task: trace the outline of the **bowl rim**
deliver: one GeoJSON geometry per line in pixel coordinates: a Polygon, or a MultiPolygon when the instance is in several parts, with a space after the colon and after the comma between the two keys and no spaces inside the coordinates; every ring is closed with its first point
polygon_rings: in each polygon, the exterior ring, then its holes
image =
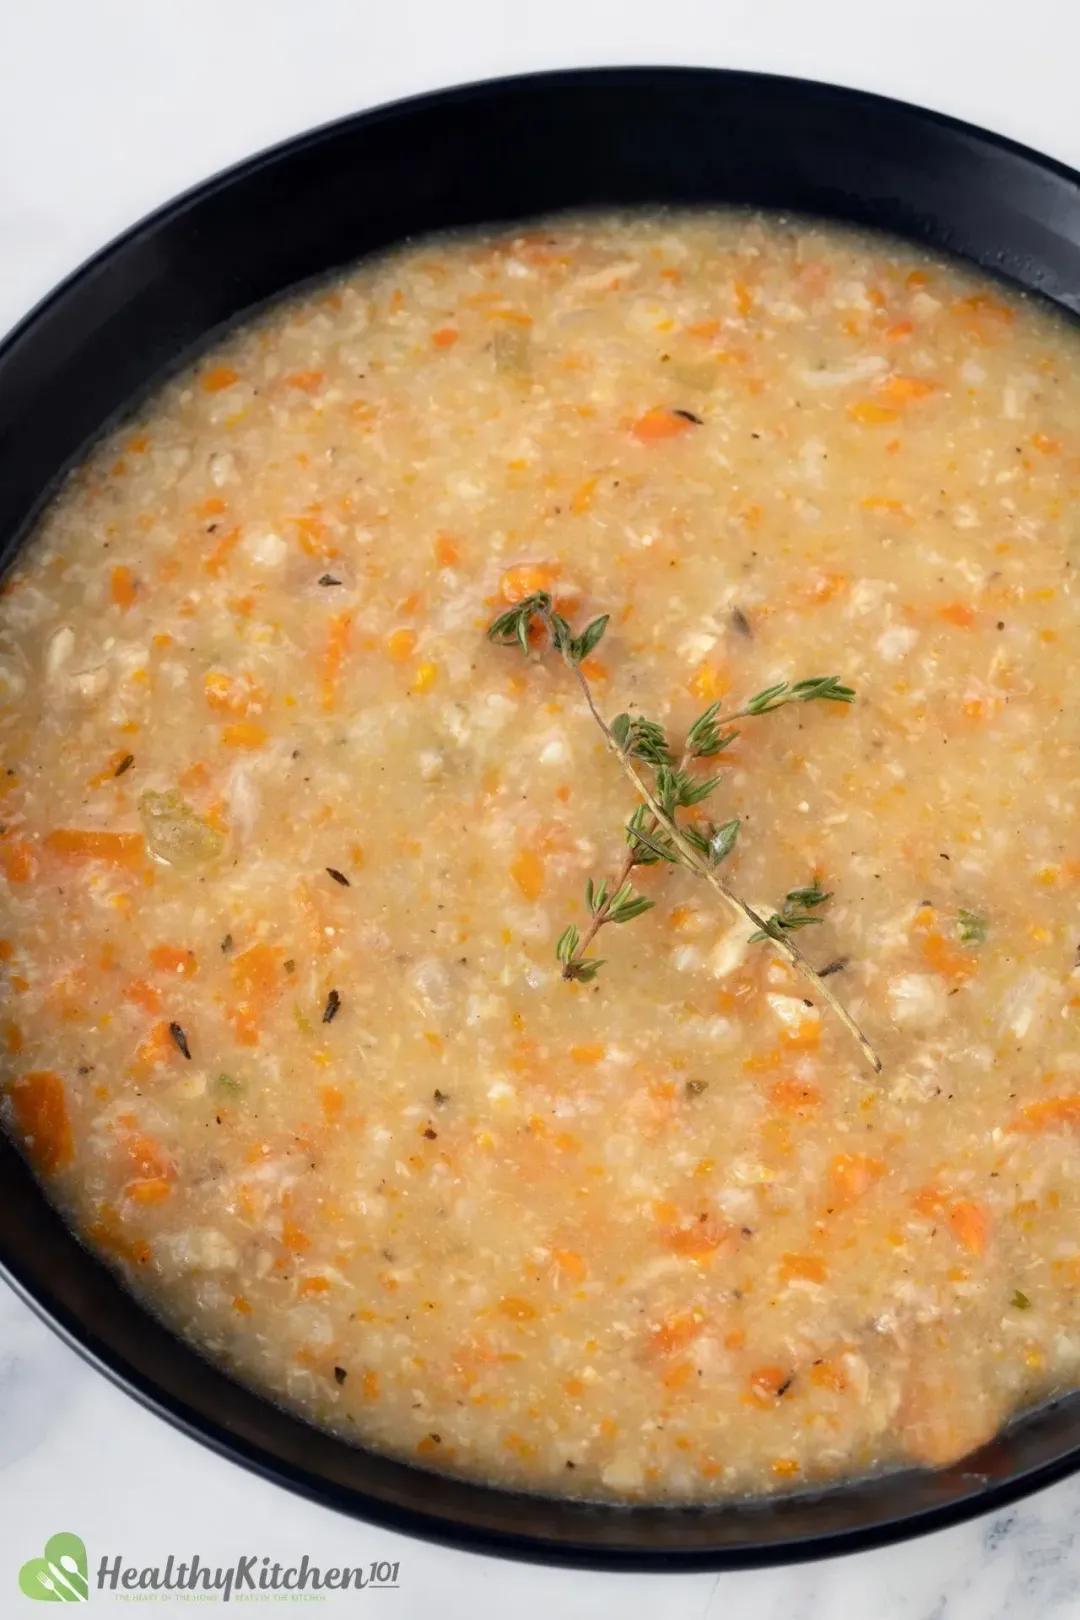
{"type": "MultiPolygon", "coordinates": [[[[25,1259],[0,1240],[0,1277],[81,1357],[146,1408],[210,1450],[269,1481],[327,1507],[377,1526],[460,1550],[537,1563],[624,1573],[716,1571],[785,1564],[871,1549],[959,1524],[999,1509],[1080,1470],[1080,1444],[1000,1478],[972,1469],[973,1488],[951,1500],[932,1502],[878,1522],[783,1539],[695,1547],[622,1546],[587,1537],[557,1539],[530,1532],[517,1533],[441,1515],[335,1483],[238,1434],[162,1386],[87,1326],[25,1259]]],[[[481,102],[490,97],[611,86],[647,89],[695,81],[721,92],[736,85],[828,100],[855,110],[877,109],[947,133],[985,151],[1021,161],[1043,176],[1053,176],[1080,197],[1080,172],[1019,142],[934,109],[826,81],[739,69],[647,64],[629,66],[587,66],[482,78],[403,97],[333,119],[281,140],[198,181],[112,237],[38,300],[0,340],[0,368],[37,334],[58,306],[121,253],[221,192],[346,133],[481,102]]],[[[505,1500],[515,1497],[579,1514],[585,1527],[593,1516],[629,1523],[645,1514],[686,1515],[753,1514],[783,1499],[767,1498],[684,1507],[628,1506],[535,1496],[443,1476],[450,1488],[505,1500]]],[[[14,538],[16,551],[53,489],[49,488],[14,538]]],[[[861,1489],[858,1478],[812,1494],[838,1497],[861,1489]]],[[[387,1458],[387,1464],[419,1477],[428,1471],[387,1458]]],[[[203,1364],[220,1378],[229,1376],[209,1362],[203,1364]]],[[[101,1267],[97,1257],[86,1251],[86,1264],[101,1267]]],[[[188,1342],[178,1340],[187,1352],[202,1359],[188,1342]]]]}

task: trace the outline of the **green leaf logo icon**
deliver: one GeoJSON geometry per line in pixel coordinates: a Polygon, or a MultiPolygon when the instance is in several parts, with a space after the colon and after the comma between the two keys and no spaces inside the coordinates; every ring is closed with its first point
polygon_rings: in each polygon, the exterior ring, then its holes
{"type": "Polygon", "coordinates": [[[79,1537],[69,1532],[62,1532],[52,1537],[46,1545],[42,1556],[25,1562],[20,1572],[19,1585],[25,1596],[38,1601],[80,1603],[88,1601],[89,1589],[86,1546],[79,1537]]]}

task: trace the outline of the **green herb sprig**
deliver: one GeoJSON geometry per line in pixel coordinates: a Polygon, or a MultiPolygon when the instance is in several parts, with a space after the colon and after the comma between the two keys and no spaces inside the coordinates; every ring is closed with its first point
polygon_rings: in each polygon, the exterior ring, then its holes
{"type": "Polygon", "coordinates": [[[820,924],[824,919],[813,914],[814,909],[824,905],[833,895],[823,891],[815,878],[810,886],[789,891],[785,898],[780,911],[773,914],[766,922],[763,928],[751,936],[751,943],[767,938],[776,940],[793,931],[807,926],[820,924]]]}
{"type": "Polygon", "coordinates": [[[662,725],[643,717],[620,713],[609,725],[599,711],[582,664],[603,637],[610,616],[594,618],[578,636],[554,608],[550,594],[540,591],[524,598],[493,621],[486,633],[495,644],[518,647],[530,656],[530,633],[537,620],[576,680],[586,704],[609,749],[633,785],[640,801],[625,826],[627,851],[614,878],[588,882],[585,896],[591,919],[583,934],[573,923],[561,933],[555,949],[565,980],[590,983],[605,963],[585,954],[602,926],[630,922],[656,903],[635,892],[630,876],[634,867],[662,860],[688,868],[708,883],[726,905],[753,926],[753,940],[769,939],[819,995],[846,1028],[875,1072],[881,1072],[881,1061],[859,1026],[789,936],[799,928],[821,920],[811,913],[829,898],[817,885],[789,892],[779,913],[764,919],[731,888],[718,869],[736,847],[739,819],[701,826],[678,822],[677,811],[703,803],[720,783],[719,775],[701,781],[689,769],[694,760],[719,756],[739,735],[728,724],[735,719],[768,714],[789,703],[814,701],[853,702],[854,692],[833,675],[778,683],[754,695],[742,708],[721,719],[719,703],[711,704],[692,724],[677,762],[662,725]]]}

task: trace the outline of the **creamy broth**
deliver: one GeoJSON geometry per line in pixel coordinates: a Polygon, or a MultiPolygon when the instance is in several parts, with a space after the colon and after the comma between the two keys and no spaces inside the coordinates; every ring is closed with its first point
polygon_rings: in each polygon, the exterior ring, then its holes
{"type": "Polygon", "coordinates": [[[1080,885],[1077,624],[1072,604],[1080,434],[1076,333],[1021,297],[892,242],[780,219],[646,213],[416,245],[303,295],[231,335],[94,452],[51,508],[0,599],[3,1116],[53,1197],[151,1308],[239,1378],[336,1433],[435,1467],[544,1492],[674,1501],[797,1488],[900,1463],[944,1464],[975,1448],[1018,1407],[1080,1382],[1080,885]],[[564,983],[554,945],[568,922],[586,928],[585,884],[619,868],[633,795],[562,663],[536,636],[529,658],[485,639],[491,617],[537,587],[576,624],[612,615],[586,670],[601,711],[654,717],[677,743],[707,704],[733,709],[770,684],[832,673],[856,690],[855,703],[809,702],[740,721],[706,813],[742,823],[724,874],[765,916],[812,881],[831,895],[797,939],[874,1043],[884,1068],[876,1076],[819,996],[690,872],[652,864],[632,875],[655,909],[598,937],[596,982],[564,983]]]}

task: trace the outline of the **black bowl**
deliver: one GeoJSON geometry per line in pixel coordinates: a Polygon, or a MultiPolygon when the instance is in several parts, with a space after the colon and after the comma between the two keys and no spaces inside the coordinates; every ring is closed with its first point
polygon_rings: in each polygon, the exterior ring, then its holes
{"type": "MultiPolygon", "coordinates": [[[[0,563],[12,556],[63,473],[107,424],[217,330],[296,284],[416,233],[593,206],[647,204],[742,204],[807,213],[877,227],[961,256],[1069,310],[1080,310],[1080,175],[1010,142],[904,104],[796,80],[706,70],[634,69],[558,73],[471,86],[376,110],[290,142],[211,181],[138,226],[79,271],[22,324],[0,352],[0,563]]],[[[613,1569],[719,1569],[852,1551],[955,1523],[1046,1485],[1080,1467],[1080,1396],[1020,1419],[991,1445],[947,1471],[906,1471],[813,1493],[706,1509],[620,1508],[533,1497],[460,1482],[343,1444],[237,1385],[153,1319],[65,1227],[10,1144],[0,1135],[0,1265],[16,1288],[77,1349],[131,1394],[218,1452],[324,1504],[386,1526],[489,1553],[613,1569]]]]}

